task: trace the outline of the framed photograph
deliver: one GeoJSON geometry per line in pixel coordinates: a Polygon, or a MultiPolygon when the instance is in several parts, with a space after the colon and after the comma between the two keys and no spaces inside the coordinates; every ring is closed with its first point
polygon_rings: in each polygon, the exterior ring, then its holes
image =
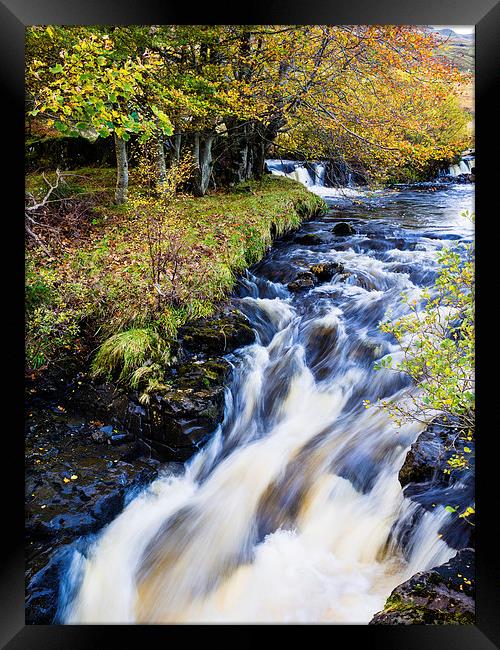
{"type": "Polygon", "coordinates": [[[329,626],[328,633],[375,648],[500,648],[499,562],[495,523],[496,442],[488,414],[495,402],[495,382],[484,372],[496,340],[490,311],[496,295],[485,288],[493,274],[495,161],[486,162],[495,131],[493,89],[498,86],[500,9],[492,0],[451,6],[412,3],[257,6],[236,13],[212,6],[196,10],[152,2],[94,4],[1,0],[3,74],[7,112],[5,134],[11,135],[5,196],[13,201],[6,227],[14,223],[24,195],[24,226],[11,229],[18,262],[8,270],[9,348],[19,345],[7,404],[19,404],[4,437],[6,540],[2,577],[2,648],[122,647],[123,641],[162,640],[175,626],[329,626]]]}

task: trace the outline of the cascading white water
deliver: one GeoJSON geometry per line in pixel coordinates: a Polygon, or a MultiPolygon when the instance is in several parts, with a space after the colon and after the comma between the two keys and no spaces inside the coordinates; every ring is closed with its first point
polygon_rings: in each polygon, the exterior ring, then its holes
{"type": "Polygon", "coordinates": [[[344,184],[340,184],[336,187],[332,187],[325,185],[326,179],[326,163],[320,162],[316,162],[310,163],[306,166],[300,162],[290,160],[272,159],[268,159],[266,162],[267,167],[272,174],[279,176],[284,176],[300,182],[304,185],[311,191],[323,197],[338,197],[343,198],[361,196],[365,193],[361,188],[355,186],[352,173],[347,172],[344,184]]]}
{"type": "Polygon", "coordinates": [[[462,158],[458,164],[451,165],[448,170],[448,176],[456,177],[462,174],[470,174],[475,165],[475,160],[473,156],[467,156],[462,158]]]}
{"type": "MultiPolygon", "coordinates": [[[[235,374],[227,392],[225,420],[205,448],[186,465],[183,475],[173,476],[166,471],[107,527],[85,556],[76,554],[67,580],[76,586],[76,597],[63,605],[62,619],[67,623],[268,622],[367,622],[382,607],[391,590],[411,575],[446,561],[456,553],[439,535],[451,515],[442,505],[409,524],[418,505],[405,498],[397,477],[409,446],[425,425],[413,422],[397,430],[383,410],[363,408],[363,400],[382,397],[405,401],[412,389],[400,375],[372,369],[375,360],[398,351],[392,342],[376,328],[388,309],[396,319],[406,309],[399,295],[405,290],[418,299],[422,285],[436,269],[435,250],[450,241],[420,236],[405,250],[384,246],[386,226],[379,224],[379,239],[355,235],[341,248],[326,244],[318,253],[293,245],[280,249],[242,282],[242,295],[234,303],[247,315],[257,331],[257,342],[234,355],[235,374]],[[298,297],[286,290],[287,277],[276,283],[268,279],[277,261],[285,261],[287,270],[305,262],[342,261],[349,278],[336,277],[298,297]],[[397,536],[402,528],[408,533],[404,549],[397,536]]],[[[463,236],[454,214],[446,227],[463,236]]],[[[417,237],[412,225],[406,236],[417,237]]]]}
{"type": "Polygon", "coordinates": [[[318,163],[313,167],[314,170],[312,174],[309,171],[303,164],[293,161],[269,160],[265,160],[268,167],[273,174],[287,177],[297,181],[308,187],[316,185],[322,185],[324,181],[324,174],[325,166],[318,163]]]}

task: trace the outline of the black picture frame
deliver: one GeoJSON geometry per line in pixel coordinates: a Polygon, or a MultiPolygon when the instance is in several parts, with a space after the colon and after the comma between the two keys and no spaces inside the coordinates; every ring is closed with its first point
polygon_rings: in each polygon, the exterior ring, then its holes
{"type": "MultiPolygon", "coordinates": [[[[4,363],[10,364],[6,410],[14,414],[12,423],[5,425],[1,451],[11,473],[1,472],[3,481],[2,504],[5,548],[0,566],[0,641],[6,649],[112,648],[141,643],[148,648],[159,641],[172,643],[172,630],[161,626],[26,626],[24,622],[23,490],[24,476],[23,406],[23,365],[24,343],[22,298],[24,231],[21,217],[24,177],[24,26],[39,24],[288,24],[451,24],[476,26],[476,211],[477,283],[478,287],[477,340],[478,417],[477,422],[477,577],[476,624],[467,626],[372,626],[336,625],[326,630],[334,645],[348,638],[349,645],[360,643],[361,647],[406,650],[419,649],[491,650],[500,647],[500,582],[498,536],[494,533],[498,510],[494,478],[498,472],[494,421],[495,381],[488,376],[488,360],[493,361],[496,343],[497,318],[489,313],[498,301],[487,287],[492,275],[498,275],[493,265],[496,228],[493,195],[495,184],[494,148],[493,143],[498,109],[493,94],[497,88],[500,68],[500,5],[494,0],[442,0],[431,3],[415,0],[339,1],[326,4],[324,0],[292,1],[267,0],[235,8],[206,3],[195,9],[192,4],[150,0],[89,0],[70,3],[66,0],[0,0],[0,65],[5,111],[2,131],[11,137],[11,147],[3,149],[1,157],[7,164],[2,180],[13,206],[4,213],[4,225],[10,227],[4,244],[15,256],[4,276],[8,348],[4,353],[4,363]]],[[[182,626],[184,635],[192,628],[209,626],[182,626]]]]}

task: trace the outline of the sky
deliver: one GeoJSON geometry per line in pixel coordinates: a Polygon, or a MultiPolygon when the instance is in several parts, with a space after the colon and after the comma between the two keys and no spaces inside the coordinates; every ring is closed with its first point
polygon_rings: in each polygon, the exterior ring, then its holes
{"type": "Polygon", "coordinates": [[[459,34],[470,34],[474,32],[475,25],[433,25],[434,28],[441,29],[448,28],[454,31],[459,34]]]}

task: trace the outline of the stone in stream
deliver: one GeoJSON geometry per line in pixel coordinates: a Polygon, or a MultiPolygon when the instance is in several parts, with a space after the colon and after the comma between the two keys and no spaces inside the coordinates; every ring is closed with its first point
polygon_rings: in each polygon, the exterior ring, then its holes
{"type": "Polygon", "coordinates": [[[152,395],[148,405],[136,405],[131,414],[130,429],[155,452],[156,456],[164,460],[185,461],[194,454],[222,420],[224,413],[224,394],[231,368],[230,364],[223,358],[209,358],[198,360],[189,360],[172,369],[167,380],[167,388],[152,395]]]}
{"type": "Polygon", "coordinates": [[[178,337],[181,347],[189,353],[202,353],[210,355],[227,354],[240,347],[251,344],[255,341],[255,333],[246,317],[240,312],[236,310],[231,310],[224,314],[213,317],[194,320],[178,329],[178,337]]]}
{"type": "Polygon", "coordinates": [[[384,609],[373,617],[369,624],[374,625],[402,625],[423,624],[427,625],[462,624],[475,624],[475,577],[474,566],[475,554],[473,549],[467,548],[461,550],[449,561],[428,571],[418,573],[394,589],[385,604],[384,609]]]}
{"type": "Polygon", "coordinates": [[[212,317],[199,319],[181,327],[178,334],[178,364],[165,371],[165,388],[151,395],[149,405],[140,404],[137,393],[131,396],[132,404],[129,408],[129,417],[127,428],[148,445],[161,460],[185,461],[197,451],[222,420],[224,413],[224,395],[231,369],[230,365],[223,357],[236,349],[254,343],[256,335],[247,318],[239,311],[231,309],[212,317]]]}
{"type": "MultiPolygon", "coordinates": [[[[449,485],[451,475],[443,471],[449,469],[448,461],[459,449],[462,453],[465,447],[472,450],[474,446],[474,440],[467,441],[461,438],[459,429],[453,426],[451,421],[444,422],[442,418],[435,418],[418,437],[411,447],[400,470],[398,477],[402,487],[404,488],[411,483],[423,483],[431,481],[438,482],[444,485],[449,485]]],[[[452,472],[455,480],[463,473],[456,469],[452,472]]]]}
{"type": "Polygon", "coordinates": [[[344,273],[344,267],[342,264],[335,262],[326,262],[311,266],[308,271],[303,271],[298,273],[292,282],[288,283],[287,287],[289,291],[297,293],[297,292],[306,291],[313,287],[320,282],[326,282],[332,279],[333,275],[344,273]]]}
{"type": "Polygon", "coordinates": [[[315,246],[316,245],[320,245],[325,243],[322,238],[318,235],[313,233],[308,233],[306,234],[298,235],[293,239],[297,243],[315,246]]]}
{"type": "Polygon", "coordinates": [[[336,224],[332,230],[333,233],[338,236],[348,236],[356,233],[355,229],[347,222],[341,222],[336,224]]]}
{"type": "Polygon", "coordinates": [[[306,272],[300,272],[292,282],[288,283],[287,287],[289,291],[294,292],[299,292],[308,290],[315,286],[315,277],[313,273],[305,271],[306,272]]]}
{"type": "Polygon", "coordinates": [[[325,282],[331,280],[335,274],[340,274],[344,273],[344,267],[341,263],[333,262],[327,262],[314,265],[310,267],[310,272],[321,282],[325,282]]]}
{"type": "Polygon", "coordinates": [[[404,496],[420,506],[413,512],[412,517],[398,534],[398,543],[406,554],[407,542],[411,537],[411,530],[426,511],[432,511],[439,507],[451,507],[450,515],[440,528],[439,532],[443,540],[450,546],[457,549],[474,546],[474,516],[472,512],[465,520],[458,515],[470,507],[474,508],[474,440],[455,426],[457,422],[448,417],[445,422],[442,416],[434,419],[411,446],[407,454],[398,476],[400,483],[404,490],[404,496]],[[467,460],[468,467],[450,469],[448,461],[457,454],[467,460]]]}

